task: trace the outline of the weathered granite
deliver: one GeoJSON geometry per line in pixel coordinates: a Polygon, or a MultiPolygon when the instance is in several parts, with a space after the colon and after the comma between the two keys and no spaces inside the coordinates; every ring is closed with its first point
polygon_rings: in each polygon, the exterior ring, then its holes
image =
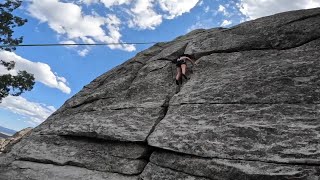
{"type": "Polygon", "coordinates": [[[0,146],[2,147],[6,140],[5,138],[0,138],[0,146]]]}
{"type": "Polygon", "coordinates": [[[11,150],[12,146],[19,142],[20,140],[26,136],[28,136],[31,132],[32,128],[27,128],[23,129],[21,131],[17,132],[12,136],[5,139],[0,139],[0,154],[3,153],[9,152],[11,150]]]}
{"type": "Polygon", "coordinates": [[[176,171],[166,168],[161,167],[156,165],[152,163],[149,163],[146,167],[142,174],[140,176],[141,179],[144,180],[186,180],[209,180],[208,178],[200,177],[193,176],[186,173],[176,171]]]}
{"type": "MultiPolygon", "coordinates": [[[[174,74],[171,62],[167,61],[161,61],[154,59],[150,59],[151,54],[146,55],[142,53],[136,57],[104,75],[105,81],[100,77],[92,82],[76,95],[65,103],[58,111],[48,118],[47,122],[41,125],[36,131],[42,134],[51,134],[81,136],[94,137],[111,140],[130,141],[145,141],[150,132],[157,123],[165,114],[168,105],[169,99],[173,96],[175,87],[173,85],[174,74]],[[144,62],[136,63],[137,59],[144,62]]],[[[159,54],[170,53],[178,57],[177,48],[179,52],[185,49],[186,43],[180,43],[172,45],[164,48],[159,54]]],[[[148,53],[158,53],[156,52],[151,52],[147,50],[148,53]]]]}
{"type": "Polygon", "coordinates": [[[193,53],[199,56],[205,54],[224,52],[230,52],[266,49],[286,49],[296,47],[316,39],[320,38],[320,12],[319,7],[315,9],[312,9],[299,11],[282,13],[272,16],[264,17],[235,26],[229,29],[221,30],[222,31],[213,30],[202,33],[202,35],[195,38],[189,43],[186,49],[186,53],[193,53]]]}
{"type": "Polygon", "coordinates": [[[106,180],[104,179],[113,180],[139,180],[138,176],[127,176],[115,173],[102,172],[90,170],[83,168],[76,167],[72,166],[55,166],[57,165],[39,163],[23,161],[14,161],[11,165],[0,170],[0,180],[45,180],[43,179],[50,180],[55,180],[59,179],[68,180],[77,180],[81,179],[86,180],[90,179],[95,180],[106,180]]]}
{"type": "MultiPolygon", "coordinates": [[[[299,103],[320,103],[320,86],[319,82],[320,78],[320,62],[318,58],[320,54],[319,48],[308,48],[309,44],[306,44],[305,50],[301,51],[302,48],[295,48],[287,50],[270,50],[250,51],[230,53],[216,53],[211,55],[205,56],[198,60],[198,64],[191,79],[184,87],[179,94],[175,95],[171,100],[171,104],[198,103],[217,103],[221,104],[230,103],[258,104],[299,103]]],[[[320,40],[313,42],[319,45],[320,40]]]]}
{"type": "Polygon", "coordinates": [[[69,115],[62,115],[64,116],[57,115],[57,117],[53,116],[49,118],[51,122],[48,128],[49,129],[40,127],[37,129],[41,129],[38,133],[45,134],[55,134],[62,135],[79,136],[100,138],[109,140],[130,141],[138,141],[142,142],[145,141],[151,130],[156,123],[163,118],[166,108],[162,107],[155,108],[130,108],[115,110],[110,110],[108,109],[84,112],[73,113],[69,115]]]}
{"type": "Polygon", "coordinates": [[[40,136],[34,135],[24,140],[12,149],[12,154],[19,160],[25,160],[50,163],[60,165],[72,165],[94,170],[106,172],[113,172],[130,175],[141,173],[147,162],[144,158],[149,155],[148,148],[142,145],[130,143],[111,142],[107,142],[100,140],[80,138],[70,137],[48,136],[40,136]]]}
{"type": "Polygon", "coordinates": [[[290,105],[276,104],[272,105],[256,104],[251,105],[245,104],[195,104],[191,105],[187,104],[186,105],[172,106],[169,110],[166,117],[158,125],[155,130],[148,139],[149,145],[184,153],[198,155],[204,157],[213,157],[234,159],[257,160],[272,162],[316,164],[320,164],[320,138],[319,127],[320,105],[290,105]]]}
{"type": "Polygon", "coordinates": [[[243,23],[230,29],[218,28],[207,30],[195,30],[170,42],[157,44],[95,79],[69,100],[42,124],[34,129],[31,135],[16,144],[11,152],[0,155],[0,177],[22,179],[29,177],[33,179],[53,178],[62,179],[117,179],[126,178],[137,179],[140,172],[140,179],[167,179],[236,180],[240,179],[257,180],[276,180],[281,179],[318,180],[320,176],[320,123],[319,119],[320,107],[320,59],[320,8],[314,9],[288,12],[243,23]],[[197,59],[197,64],[188,75],[191,79],[185,82],[177,92],[174,81],[175,67],[170,61],[158,59],[163,58],[174,59],[183,53],[193,53],[197,59]],[[149,158],[152,150],[156,152],[149,158]]]}
{"type": "Polygon", "coordinates": [[[208,157],[230,158],[252,160],[260,160],[274,162],[320,164],[319,116],[320,78],[320,64],[318,60],[320,56],[319,39],[301,47],[288,50],[250,51],[224,54],[220,53],[202,57],[199,62],[196,72],[182,90],[171,99],[169,111],[166,116],[158,125],[147,141],[150,145],[185,153],[208,157]]]}
{"type": "MultiPolygon", "coordinates": [[[[163,151],[155,151],[150,158],[150,162],[155,164],[159,167],[170,169],[173,169],[179,172],[190,174],[200,177],[204,177],[209,179],[218,180],[286,180],[290,179],[301,180],[313,180],[318,178],[320,174],[320,166],[310,166],[287,164],[281,164],[267,163],[260,161],[253,161],[231,160],[224,159],[206,158],[200,158],[200,157],[181,154],[163,151]]],[[[147,169],[144,171],[148,171],[147,169]]]]}
{"type": "Polygon", "coordinates": [[[122,100],[126,93],[126,91],[130,86],[132,81],[135,79],[138,72],[145,64],[149,59],[160,52],[166,45],[165,43],[161,44],[163,45],[157,44],[146,50],[139,53],[135,57],[116,67],[100,76],[87,85],[78,93],[68,100],[66,102],[58,111],[59,112],[64,110],[67,108],[76,107],[91,103],[98,100],[104,100],[111,104],[117,103],[122,100]]]}

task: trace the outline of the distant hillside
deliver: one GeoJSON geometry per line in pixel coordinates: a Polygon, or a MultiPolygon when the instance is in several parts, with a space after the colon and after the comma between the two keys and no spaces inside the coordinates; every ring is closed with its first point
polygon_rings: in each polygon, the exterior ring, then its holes
{"type": "Polygon", "coordinates": [[[0,133],[2,134],[6,134],[4,135],[10,136],[14,134],[15,133],[17,132],[15,131],[10,129],[0,126],[0,133]]]}
{"type": "Polygon", "coordinates": [[[0,133],[0,138],[8,138],[9,136],[5,134],[0,133]]]}

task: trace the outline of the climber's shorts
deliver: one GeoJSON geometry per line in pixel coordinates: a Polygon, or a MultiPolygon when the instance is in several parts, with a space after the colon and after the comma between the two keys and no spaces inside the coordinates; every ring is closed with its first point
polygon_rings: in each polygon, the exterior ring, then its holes
{"type": "Polygon", "coordinates": [[[181,61],[177,61],[176,65],[177,67],[181,67],[182,64],[186,64],[186,61],[184,60],[179,60],[181,61]]]}

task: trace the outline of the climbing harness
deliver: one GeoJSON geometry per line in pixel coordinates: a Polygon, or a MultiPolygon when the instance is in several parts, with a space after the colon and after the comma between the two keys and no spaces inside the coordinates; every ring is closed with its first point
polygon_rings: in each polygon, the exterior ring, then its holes
{"type": "Polygon", "coordinates": [[[176,60],[176,65],[177,67],[181,67],[182,64],[186,64],[186,57],[184,56],[181,57],[176,60]]]}

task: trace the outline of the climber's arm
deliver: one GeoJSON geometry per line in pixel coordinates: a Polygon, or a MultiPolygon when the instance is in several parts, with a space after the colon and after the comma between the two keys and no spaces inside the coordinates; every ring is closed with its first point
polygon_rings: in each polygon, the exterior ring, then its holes
{"type": "Polygon", "coordinates": [[[160,58],[156,60],[161,60],[170,61],[174,64],[178,63],[177,62],[177,60],[175,58],[174,60],[166,58],[160,58]]]}
{"type": "Polygon", "coordinates": [[[190,58],[188,56],[186,59],[192,63],[192,65],[195,65],[197,63],[193,62],[195,61],[190,58]]]}

